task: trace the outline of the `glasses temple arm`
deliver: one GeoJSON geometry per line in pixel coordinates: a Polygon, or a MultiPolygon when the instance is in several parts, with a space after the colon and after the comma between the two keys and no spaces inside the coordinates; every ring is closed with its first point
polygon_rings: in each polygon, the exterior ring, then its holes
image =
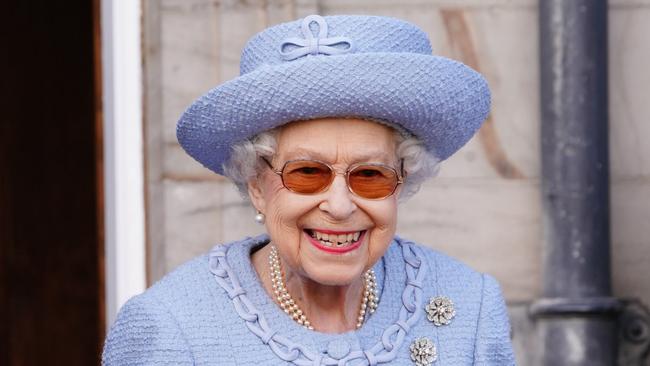
{"type": "Polygon", "coordinates": [[[282,171],[275,170],[275,169],[272,165],[267,159],[266,157],[260,156],[260,159],[264,161],[270,169],[270,170],[279,175],[282,175],[282,171]]]}

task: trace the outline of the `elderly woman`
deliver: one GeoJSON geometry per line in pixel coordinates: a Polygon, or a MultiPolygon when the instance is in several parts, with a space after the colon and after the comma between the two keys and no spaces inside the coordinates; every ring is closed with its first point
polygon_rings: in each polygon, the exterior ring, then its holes
{"type": "Polygon", "coordinates": [[[489,91],[483,78],[467,66],[432,54],[427,36],[414,25],[393,18],[365,16],[309,16],[302,20],[274,26],[251,38],[242,53],[241,76],[214,88],[191,105],[178,122],[178,139],[187,152],[209,169],[231,178],[256,209],[255,221],[264,225],[268,234],[214,247],[210,253],[183,265],[124,306],[108,336],[103,355],[104,365],[380,365],[514,365],[505,305],[496,281],[442,254],[395,236],[398,202],[415,193],[421,182],[435,174],[437,163],[457,151],[477,130],[489,111],[489,91]]]}

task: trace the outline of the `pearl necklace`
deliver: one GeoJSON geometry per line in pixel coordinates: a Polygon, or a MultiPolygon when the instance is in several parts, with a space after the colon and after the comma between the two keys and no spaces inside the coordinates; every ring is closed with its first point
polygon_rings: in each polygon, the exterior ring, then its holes
{"type": "MultiPolygon", "coordinates": [[[[314,329],[304,313],[288,292],[283,282],[282,273],[279,256],[276,247],[272,244],[269,254],[269,261],[273,291],[281,308],[299,324],[310,330],[314,329]]],[[[364,289],[363,296],[356,325],[356,330],[362,326],[367,314],[373,314],[378,306],[378,299],[376,278],[374,270],[370,269],[363,274],[364,284],[364,289]]]]}

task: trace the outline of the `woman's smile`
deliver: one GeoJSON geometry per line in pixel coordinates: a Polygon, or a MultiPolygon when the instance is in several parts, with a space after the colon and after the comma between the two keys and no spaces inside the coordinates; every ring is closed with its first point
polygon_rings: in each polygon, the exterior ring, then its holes
{"type": "Polygon", "coordinates": [[[337,254],[344,254],[353,251],[360,247],[365,237],[366,230],[354,231],[339,231],[319,229],[305,229],[304,232],[306,234],[308,241],[314,245],[317,248],[328,253],[337,254]]]}

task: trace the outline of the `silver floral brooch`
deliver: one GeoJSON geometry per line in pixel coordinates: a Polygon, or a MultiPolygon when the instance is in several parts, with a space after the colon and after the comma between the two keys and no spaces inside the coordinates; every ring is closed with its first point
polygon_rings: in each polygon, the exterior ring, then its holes
{"type": "Polygon", "coordinates": [[[411,355],[411,360],[414,362],[416,366],[429,366],[437,360],[437,352],[435,346],[431,340],[425,337],[421,337],[416,339],[410,346],[411,355]]]}
{"type": "Polygon", "coordinates": [[[426,305],[425,309],[427,313],[427,319],[437,326],[448,325],[456,315],[453,302],[448,298],[444,296],[438,296],[430,299],[429,303],[426,305]]]}

